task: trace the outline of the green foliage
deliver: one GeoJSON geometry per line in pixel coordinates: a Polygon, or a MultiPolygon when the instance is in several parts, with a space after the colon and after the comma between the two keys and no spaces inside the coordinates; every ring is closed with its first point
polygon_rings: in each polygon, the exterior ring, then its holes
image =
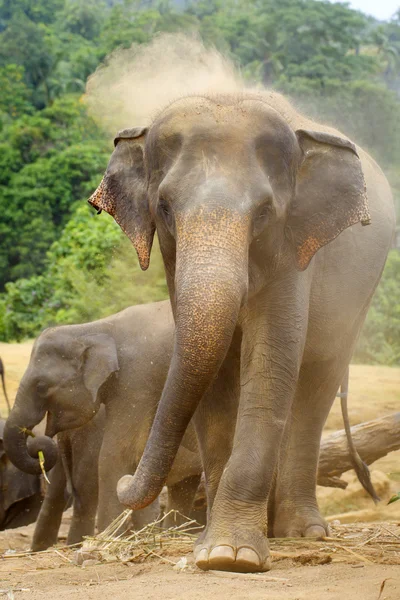
{"type": "Polygon", "coordinates": [[[400,501],[400,490],[398,493],[392,496],[388,502],[388,505],[393,503],[397,501],[400,501]]]}
{"type": "Polygon", "coordinates": [[[127,0],[123,3],[115,4],[112,8],[100,36],[100,43],[103,47],[106,54],[110,53],[116,47],[128,48],[134,43],[148,43],[156,33],[163,31],[173,32],[178,31],[187,31],[196,28],[198,24],[197,19],[188,14],[176,11],[169,3],[153,2],[148,2],[142,10],[137,10],[142,3],[136,0],[127,0]]]}
{"type": "Polygon", "coordinates": [[[151,274],[142,273],[130,243],[112,219],[106,215],[98,216],[87,204],[78,207],[66,226],[59,240],[54,242],[47,254],[43,274],[6,284],[6,292],[0,300],[0,339],[19,341],[24,338],[36,336],[45,327],[56,324],[81,322],[100,318],[123,309],[132,304],[159,300],[168,297],[161,257],[157,247],[153,251],[151,274]]]}
{"type": "Polygon", "coordinates": [[[78,0],[67,0],[63,9],[58,16],[59,28],[63,30],[80,36],[88,40],[93,40],[98,36],[101,30],[104,17],[103,7],[96,0],[87,0],[83,3],[78,0]]]}
{"type": "MultiPolygon", "coordinates": [[[[270,85],[291,96],[298,107],[317,119],[330,122],[370,151],[383,164],[391,182],[400,216],[400,10],[389,23],[377,22],[342,3],[311,0],[195,0],[191,2],[153,0],[0,0],[0,291],[0,339],[8,340],[34,336],[45,326],[100,318],[131,304],[164,298],[167,294],[161,258],[157,246],[153,249],[151,269],[142,274],[130,244],[107,214],[98,216],[83,202],[98,184],[111,150],[95,123],[88,116],[81,98],[87,79],[107,55],[118,47],[149,42],[158,32],[199,31],[206,43],[215,45],[238,64],[248,81],[270,85]]],[[[357,347],[356,361],[400,364],[400,307],[397,301],[400,278],[400,254],[394,250],[390,256],[357,347]]]]}
{"type": "Polygon", "coordinates": [[[3,26],[15,16],[20,17],[23,15],[30,19],[33,22],[49,24],[54,20],[55,12],[59,10],[64,4],[64,0],[0,0],[0,22],[3,26]]]}
{"type": "Polygon", "coordinates": [[[66,272],[66,280],[69,286],[69,297],[63,300],[55,316],[55,323],[76,323],[89,321],[105,317],[121,310],[131,305],[168,299],[168,294],[161,255],[156,245],[152,253],[152,265],[148,273],[143,273],[140,269],[135,252],[127,239],[123,237],[118,245],[113,248],[108,256],[109,261],[107,267],[104,271],[88,272],[83,271],[78,265],[70,265],[66,272]]]}
{"type": "Polygon", "coordinates": [[[71,214],[77,201],[89,195],[95,184],[101,176],[107,163],[109,151],[93,121],[87,117],[82,103],[75,96],[65,96],[37,114],[25,115],[6,126],[1,133],[0,149],[4,148],[0,161],[0,209],[2,216],[0,227],[0,286],[4,286],[5,282],[21,277],[25,278],[41,272],[44,266],[46,251],[59,234],[71,214]]]}
{"type": "Polygon", "coordinates": [[[5,340],[11,340],[20,341],[26,337],[30,338],[35,336],[41,330],[42,326],[43,313],[45,312],[45,306],[51,292],[44,276],[35,276],[28,279],[20,279],[16,282],[11,282],[6,285],[6,294],[0,305],[0,334],[3,333],[5,340]],[[2,304],[3,306],[3,320],[2,317],[2,304]]]}
{"type": "Polygon", "coordinates": [[[380,283],[376,291],[363,329],[357,347],[354,359],[358,362],[363,363],[394,365],[400,365],[400,298],[399,294],[400,284],[400,251],[392,250],[389,255],[380,283]]]}
{"type": "Polygon", "coordinates": [[[23,14],[14,14],[4,32],[0,34],[0,66],[4,66],[10,63],[18,65],[23,68],[27,85],[36,91],[35,100],[37,107],[50,100],[50,96],[47,80],[55,63],[56,58],[53,52],[53,36],[51,30],[42,23],[35,23],[23,14]]]}
{"type": "Polygon", "coordinates": [[[283,0],[279,3],[274,0],[259,0],[251,4],[243,0],[228,0],[223,2],[193,2],[188,10],[200,19],[200,30],[204,38],[220,46],[227,44],[232,52],[250,73],[257,73],[264,83],[275,83],[282,73],[289,77],[307,77],[314,79],[339,77],[348,80],[378,70],[378,59],[360,51],[361,39],[366,37],[368,18],[340,3],[317,2],[313,0],[283,0]]]}
{"type": "Polygon", "coordinates": [[[328,79],[324,81],[301,78],[289,79],[282,76],[278,86],[281,91],[294,98],[298,107],[311,116],[324,122],[332,123],[370,152],[385,166],[400,161],[400,103],[396,94],[380,82],[360,80],[351,81],[346,85],[339,79],[328,79]]]}
{"type": "Polygon", "coordinates": [[[13,64],[8,64],[0,68],[0,87],[1,91],[0,102],[0,112],[6,113],[6,115],[12,118],[17,118],[24,114],[29,114],[33,111],[33,107],[31,103],[31,92],[24,81],[24,71],[23,67],[13,64]]]}

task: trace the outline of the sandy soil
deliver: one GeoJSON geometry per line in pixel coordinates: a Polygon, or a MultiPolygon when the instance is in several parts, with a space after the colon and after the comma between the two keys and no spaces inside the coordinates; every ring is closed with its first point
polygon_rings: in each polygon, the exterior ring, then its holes
{"type": "MultiPolygon", "coordinates": [[[[273,569],[267,574],[242,575],[217,572],[203,573],[193,566],[191,555],[179,548],[162,559],[150,558],[138,563],[98,563],[83,567],[74,564],[76,553],[72,550],[60,550],[28,556],[8,556],[0,559],[0,590],[6,597],[24,600],[60,599],[126,600],[132,598],[175,600],[181,599],[194,600],[215,597],[221,600],[245,598],[251,600],[374,600],[399,600],[400,593],[400,526],[391,524],[372,524],[358,528],[342,526],[334,531],[336,541],[291,543],[286,544],[276,540],[271,543],[273,554],[273,569]],[[178,571],[174,566],[185,553],[189,565],[182,571],[178,571]],[[385,535],[377,543],[372,539],[381,532],[385,535]],[[380,597],[380,591],[384,581],[384,587],[380,597]]],[[[0,533],[0,547],[7,545],[21,550],[29,543],[28,527],[17,531],[0,533]]]]}
{"type": "Polygon", "coordinates": [[[370,565],[360,568],[356,565],[333,564],[313,567],[290,567],[274,571],[276,578],[280,577],[286,581],[269,581],[260,576],[237,578],[228,574],[215,575],[210,573],[175,573],[171,566],[154,563],[150,565],[116,566],[105,565],[82,568],[67,565],[61,562],[53,565],[50,570],[30,567],[29,573],[22,569],[20,574],[12,574],[8,580],[4,579],[4,590],[14,590],[14,597],[23,600],[83,599],[94,600],[123,600],[141,598],[148,600],[201,600],[216,597],[220,600],[242,599],[255,600],[335,600],[378,600],[382,581],[387,580],[381,600],[398,600],[400,596],[399,566],[370,565]]]}
{"type": "MultiPolygon", "coordinates": [[[[0,342],[0,356],[3,361],[5,369],[5,374],[6,386],[10,402],[13,404],[19,383],[28,364],[33,344],[34,343],[29,341],[19,344],[9,344],[0,342]]],[[[7,414],[6,404],[2,388],[0,394],[0,413],[4,418],[7,414]]]]}

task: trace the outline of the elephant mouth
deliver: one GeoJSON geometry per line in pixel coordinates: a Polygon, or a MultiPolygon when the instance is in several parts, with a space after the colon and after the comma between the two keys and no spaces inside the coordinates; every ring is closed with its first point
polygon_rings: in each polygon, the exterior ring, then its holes
{"type": "Polygon", "coordinates": [[[46,414],[46,421],[45,436],[52,438],[59,433],[69,430],[79,428],[85,425],[93,418],[94,414],[93,412],[80,414],[79,416],[59,412],[55,413],[49,411],[46,414]]]}
{"type": "Polygon", "coordinates": [[[55,417],[51,412],[47,412],[46,415],[46,422],[45,435],[48,437],[52,438],[57,434],[59,430],[58,430],[56,421],[55,417]]]}

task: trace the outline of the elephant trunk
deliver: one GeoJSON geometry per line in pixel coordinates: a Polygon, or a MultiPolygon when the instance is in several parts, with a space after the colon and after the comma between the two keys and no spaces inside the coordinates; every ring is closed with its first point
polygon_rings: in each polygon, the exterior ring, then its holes
{"type": "Polygon", "coordinates": [[[24,472],[32,474],[41,474],[41,468],[38,456],[38,451],[41,450],[44,456],[44,466],[47,472],[56,464],[58,454],[57,446],[53,440],[46,436],[38,436],[31,438],[29,434],[33,427],[42,421],[46,413],[46,409],[41,409],[33,408],[30,403],[29,408],[26,404],[25,399],[21,399],[20,391],[18,392],[15,404],[6,422],[4,430],[4,448],[8,457],[15,466],[24,472]]]}
{"type": "Polygon", "coordinates": [[[178,228],[175,280],[176,328],[173,354],[167,379],[144,453],[134,476],[127,475],[121,479],[118,485],[118,496],[121,503],[136,510],[143,508],[155,500],[164,485],[188,425],[201,399],[215,378],[230,346],[241,306],[247,290],[248,282],[247,264],[248,260],[248,230],[240,220],[215,218],[208,222],[209,227],[193,225],[192,231],[189,223],[182,227],[185,236],[179,236],[178,228]]]}

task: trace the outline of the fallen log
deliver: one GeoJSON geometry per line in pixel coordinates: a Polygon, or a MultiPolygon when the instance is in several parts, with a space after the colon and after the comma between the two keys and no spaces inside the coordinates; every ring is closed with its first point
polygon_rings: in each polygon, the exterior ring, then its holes
{"type": "MultiPolygon", "coordinates": [[[[400,449],[400,411],[380,418],[351,427],[351,432],[354,443],[363,461],[369,465],[393,451],[400,449]]],[[[339,478],[343,473],[353,468],[349,453],[345,431],[339,430],[323,439],[321,443],[318,473],[318,484],[324,486],[345,488],[348,484],[339,478]]]]}
{"type": "MultiPolygon", "coordinates": [[[[351,427],[351,432],[354,443],[363,461],[368,465],[385,456],[389,453],[400,449],[400,411],[381,418],[359,424],[351,427]]],[[[321,442],[317,483],[322,486],[346,489],[348,483],[340,478],[344,472],[351,470],[353,466],[349,452],[345,430],[339,430],[325,437],[321,442]]],[[[194,503],[195,510],[200,510],[206,506],[206,495],[203,475],[194,503]]]]}

